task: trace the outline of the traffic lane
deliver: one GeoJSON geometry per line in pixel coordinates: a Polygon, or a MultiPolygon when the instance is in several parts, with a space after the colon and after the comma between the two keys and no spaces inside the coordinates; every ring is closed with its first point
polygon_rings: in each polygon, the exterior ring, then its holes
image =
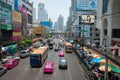
{"type": "MultiPolygon", "coordinates": [[[[24,76],[20,79],[18,80],[47,80],[51,79],[52,80],[51,77],[52,79],[52,75],[50,74],[47,75],[43,73],[43,69],[44,63],[43,66],[40,68],[30,68],[25,72],[24,76]]],[[[53,59],[54,55],[55,54],[50,54],[53,53],[53,50],[49,50],[48,55],[48,56],[45,62],[49,61],[53,61],[54,57],[53,59]]],[[[29,60],[28,59],[28,61],[29,61],[29,60]]]]}
{"type": "Polygon", "coordinates": [[[7,71],[7,73],[6,73],[1,77],[0,78],[2,80],[10,80],[8,79],[13,80],[19,80],[24,73],[27,69],[29,67],[28,63],[29,65],[28,60],[30,58],[24,58],[26,59],[21,59],[18,65],[14,67],[14,68],[7,71]]]}
{"type": "Polygon", "coordinates": [[[74,52],[72,53],[66,53],[66,55],[68,62],[68,66],[69,70],[68,68],[69,76],[70,74],[71,78],[70,80],[79,80],[77,79],[84,80],[89,80],[86,76],[85,78],[85,73],[82,67],[79,63],[78,59],[74,52]]]}
{"type": "MultiPolygon", "coordinates": [[[[59,60],[60,58],[57,51],[57,54],[54,55],[56,55],[54,63],[55,63],[55,69],[54,76],[54,80],[70,80],[70,77],[68,73],[68,69],[59,69],[59,60]]],[[[60,48],[63,49],[64,51],[64,48],[60,48]]]]}
{"type": "Polygon", "coordinates": [[[45,62],[53,62],[54,64],[54,70],[52,74],[45,74],[44,75],[43,70],[44,64],[41,68],[41,71],[39,72],[40,76],[39,76],[38,80],[57,80],[56,77],[56,73],[57,67],[56,67],[58,63],[58,51],[54,51],[54,49],[52,50],[50,50],[48,56],[48,57],[45,62]]]}

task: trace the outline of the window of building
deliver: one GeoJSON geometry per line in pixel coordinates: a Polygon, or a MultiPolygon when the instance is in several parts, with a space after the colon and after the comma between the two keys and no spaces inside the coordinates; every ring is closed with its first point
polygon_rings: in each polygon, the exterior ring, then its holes
{"type": "Polygon", "coordinates": [[[115,38],[120,38],[120,29],[113,29],[112,32],[112,37],[115,38]]]}

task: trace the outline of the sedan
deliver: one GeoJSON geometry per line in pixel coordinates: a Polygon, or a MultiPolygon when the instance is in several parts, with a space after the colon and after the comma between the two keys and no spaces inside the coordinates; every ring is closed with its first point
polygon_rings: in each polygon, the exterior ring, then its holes
{"type": "Polygon", "coordinates": [[[13,56],[7,56],[6,58],[2,59],[1,63],[3,64],[7,62],[6,61],[13,58],[13,56]]]}
{"type": "Polygon", "coordinates": [[[60,51],[59,52],[59,57],[64,57],[64,51],[62,50],[60,51]]]}
{"type": "Polygon", "coordinates": [[[22,50],[19,54],[20,59],[21,58],[25,58],[29,56],[30,54],[29,50],[22,50]]]}
{"type": "Polygon", "coordinates": [[[46,73],[53,73],[54,67],[54,63],[52,62],[46,62],[44,66],[43,72],[46,73]]]}
{"type": "Polygon", "coordinates": [[[7,68],[0,66],[0,76],[1,76],[5,73],[7,72],[7,68]]]}
{"type": "Polygon", "coordinates": [[[14,59],[11,59],[7,60],[7,61],[4,65],[3,63],[3,67],[8,68],[6,69],[11,69],[17,65],[19,64],[19,60],[15,59],[17,60],[14,59]]]}
{"type": "Polygon", "coordinates": [[[59,64],[59,69],[67,69],[67,59],[64,57],[60,57],[59,64]]]}

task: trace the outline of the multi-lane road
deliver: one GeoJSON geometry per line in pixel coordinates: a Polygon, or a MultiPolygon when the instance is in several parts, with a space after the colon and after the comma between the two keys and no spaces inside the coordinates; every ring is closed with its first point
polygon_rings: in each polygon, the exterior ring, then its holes
{"type": "Polygon", "coordinates": [[[65,53],[65,57],[67,58],[68,64],[68,68],[67,70],[63,70],[59,69],[59,59],[58,52],[56,52],[53,50],[55,49],[49,51],[48,59],[47,57],[46,61],[50,61],[54,62],[54,64],[55,68],[53,73],[51,74],[44,74],[43,71],[43,67],[39,68],[31,68],[29,63],[30,61],[29,62],[29,57],[24,59],[21,59],[20,63],[14,68],[10,70],[8,70],[8,72],[1,77],[0,76],[0,80],[89,80],[85,75],[85,73],[80,64],[79,63],[78,59],[74,52],[72,53],[65,53]]]}

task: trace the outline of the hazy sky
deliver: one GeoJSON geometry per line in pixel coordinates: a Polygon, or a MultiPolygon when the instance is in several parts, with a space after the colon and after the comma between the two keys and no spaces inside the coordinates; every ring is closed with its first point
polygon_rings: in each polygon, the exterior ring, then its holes
{"type": "Polygon", "coordinates": [[[38,16],[38,3],[43,2],[45,5],[45,9],[46,9],[48,13],[48,17],[50,17],[53,22],[55,22],[59,16],[61,14],[64,18],[64,25],[67,20],[68,15],[69,17],[69,8],[71,4],[71,0],[30,0],[30,2],[34,2],[34,8],[36,8],[36,14],[37,12],[36,16],[38,16]]]}

